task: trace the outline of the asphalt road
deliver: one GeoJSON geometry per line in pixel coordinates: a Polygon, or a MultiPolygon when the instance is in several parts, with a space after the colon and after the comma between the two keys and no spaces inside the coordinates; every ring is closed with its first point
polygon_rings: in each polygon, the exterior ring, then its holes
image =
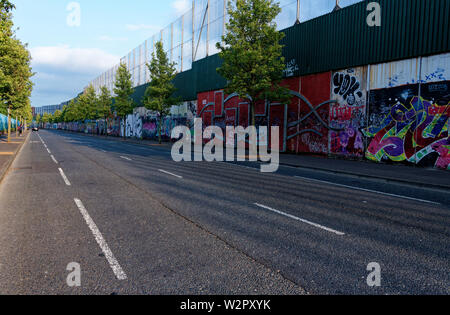
{"type": "Polygon", "coordinates": [[[433,190],[282,166],[277,174],[260,174],[258,163],[240,163],[173,162],[167,148],[155,146],[151,147],[63,132],[40,131],[31,135],[0,187],[0,294],[311,294],[450,294],[450,192],[433,190]],[[65,281],[69,273],[66,269],[71,261],[81,265],[81,287],[69,287],[65,281]],[[369,287],[366,280],[370,272],[366,268],[372,261],[381,265],[381,287],[369,287]]]}

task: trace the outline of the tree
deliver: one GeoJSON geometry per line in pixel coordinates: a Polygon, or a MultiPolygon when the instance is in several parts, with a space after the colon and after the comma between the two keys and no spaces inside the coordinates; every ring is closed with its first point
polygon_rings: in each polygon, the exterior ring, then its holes
{"type": "Polygon", "coordinates": [[[178,99],[173,97],[173,95],[176,89],[172,82],[176,75],[175,63],[170,63],[166,53],[163,48],[162,42],[158,42],[156,45],[156,55],[153,51],[151,63],[147,65],[150,72],[150,83],[146,90],[143,100],[143,104],[146,108],[154,111],[158,113],[160,122],[158,127],[159,143],[161,144],[162,140],[161,133],[161,129],[164,117],[170,113],[170,109],[172,105],[176,105],[179,101],[178,99]]]}
{"type": "Polygon", "coordinates": [[[0,0],[0,11],[10,12],[11,11],[14,9],[15,9],[15,5],[10,2],[11,1],[5,0],[0,0]]]}
{"type": "MultiPolygon", "coordinates": [[[[15,7],[9,0],[0,0],[0,102],[1,106],[0,110],[8,112],[8,126],[10,125],[10,118],[12,113],[25,116],[25,111],[31,111],[29,100],[32,88],[31,76],[33,75],[30,64],[31,57],[26,45],[21,43],[16,37],[13,27],[12,16],[11,12],[15,7]]],[[[8,139],[9,141],[10,128],[8,127],[8,139]]]]}
{"type": "Polygon", "coordinates": [[[80,121],[84,118],[80,117],[82,116],[79,110],[78,99],[74,99],[70,101],[66,108],[64,115],[64,121],[67,122],[73,122],[80,121]]]}
{"type": "Polygon", "coordinates": [[[226,26],[227,32],[222,38],[223,43],[218,43],[217,47],[220,51],[219,55],[223,60],[223,64],[217,71],[229,82],[226,90],[227,94],[237,93],[240,98],[249,100],[251,123],[255,127],[255,104],[262,100],[275,100],[283,102],[287,102],[290,98],[288,89],[280,86],[285,63],[282,53],[281,39],[284,37],[284,33],[278,32],[274,20],[281,11],[279,4],[271,0],[236,0],[228,2],[228,12],[230,19],[226,26]]]}
{"type": "Polygon", "coordinates": [[[111,115],[112,109],[112,98],[111,94],[109,90],[106,86],[102,86],[100,95],[98,98],[98,103],[97,112],[99,117],[105,119],[106,125],[106,137],[108,134],[107,130],[108,128],[108,119],[111,115]]]}
{"type": "Polygon", "coordinates": [[[131,79],[131,75],[128,70],[126,65],[122,62],[119,67],[116,75],[114,93],[116,94],[115,101],[115,109],[118,116],[123,118],[123,137],[126,138],[126,123],[127,115],[132,113],[133,109],[133,101],[131,97],[133,93],[132,83],[131,79]]]}
{"type": "Polygon", "coordinates": [[[62,122],[61,120],[62,116],[62,112],[60,110],[56,110],[53,115],[53,123],[58,123],[62,122]]]}
{"type": "Polygon", "coordinates": [[[97,119],[97,106],[98,100],[96,95],[95,90],[91,84],[90,86],[86,88],[84,92],[80,95],[77,101],[79,115],[78,119],[83,121],[88,120],[93,120],[97,119]]]}
{"type": "Polygon", "coordinates": [[[44,127],[45,129],[45,125],[48,123],[50,123],[51,117],[48,113],[44,113],[41,119],[41,121],[44,125],[44,127]]]}

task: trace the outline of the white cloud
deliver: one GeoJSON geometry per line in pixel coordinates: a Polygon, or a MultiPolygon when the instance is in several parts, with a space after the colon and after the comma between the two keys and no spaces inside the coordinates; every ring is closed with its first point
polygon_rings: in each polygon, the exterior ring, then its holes
{"type": "Polygon", "coordinates": [[[176,1],[172,2],[172,7],[176,10],[176,14],[179,15],[185,14],[187,12],[191,9],[192,5],[192,1],[188,0],[174,0],[176,1]]]}
{"type": "Polygon", "coordinates": [[[31,48],[32,62],[33,67],[49,69],[48,68],[54,69],[60,72],[70,72],[88,74],[97,74],[110,68],[119,62],[120,58],[96,48],[72,48],[66,45],[62,46],[46,46],[31,48]]]}
{"type": "Polygon", "coordinates": [[[154,31],[156,32],[161,30],[163,28],[161,27],[156,25],[140,24],[128,24],[125,26],[126,30],[131,31],[149,30],[154,31]]]}

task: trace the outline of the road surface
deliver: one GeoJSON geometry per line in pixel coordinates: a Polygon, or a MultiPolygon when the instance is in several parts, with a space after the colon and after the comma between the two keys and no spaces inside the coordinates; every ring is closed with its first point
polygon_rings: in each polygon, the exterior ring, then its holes
{"type": "Polygon", "coordinates": [[[276,175],[259,173],[259,163],[173,162],[169,151],[165,147],[146,146],[71,133],[44,130],[32,134],[13,164],[11,170],[0,186],[0,294],[311,294],[450,294],[450,193],[359,178],[354,178],[282,166],[276,175]],[[71,287],[67,285],[68,265],[74,262],[81,266],[81,287],[71,287]],[[377,263],[381,268],[381,286],[368,286],[369,263],[377,263]]]}

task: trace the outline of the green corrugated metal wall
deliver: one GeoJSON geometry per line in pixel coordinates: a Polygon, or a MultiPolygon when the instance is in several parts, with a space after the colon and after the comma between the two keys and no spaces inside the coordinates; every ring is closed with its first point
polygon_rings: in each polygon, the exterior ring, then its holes
{"type": "Polygon", "coordinates": [[[283,53],[287,61],[294,59],[298,62],[299,67],[296,76],[396,60],[450,51],[450,37],[448,21],[450,14],[450,0],[379,0],[382,10],[382,27],[368,27],[366,20],[368,13],[366,9],[369,1],[365,1],[285,30],[286,37],[283,41],[285,48],[283,53]]]}
{"type": "MultiPolygon", "coordinates": [[[[378,0],[382,9],[382,27],[369,27],[366,22],[368,13],[366,10],[367,4],[372,1],[368,0],[283,30],[286,36],[283,40],[283,53],[287,62],[295,58],[300,69],[293,74],[298,76],[365,65],[434,54],[450,51],[450,35],[448,19],[450,15],[450,0],[378,0]]],[[[217,54],[193,63],[192,69],[179,74],[174,82],[178,90],[178,94],[184,100],[193,100],[197,98],[197,93],[224,88],[226,84],[225,80],[217,74],[216,69],[220,66],[221,61],[217,54]]],[[[136,88],[135,101],[139,104],[145,90],[141,87],[136,88]]]]}

